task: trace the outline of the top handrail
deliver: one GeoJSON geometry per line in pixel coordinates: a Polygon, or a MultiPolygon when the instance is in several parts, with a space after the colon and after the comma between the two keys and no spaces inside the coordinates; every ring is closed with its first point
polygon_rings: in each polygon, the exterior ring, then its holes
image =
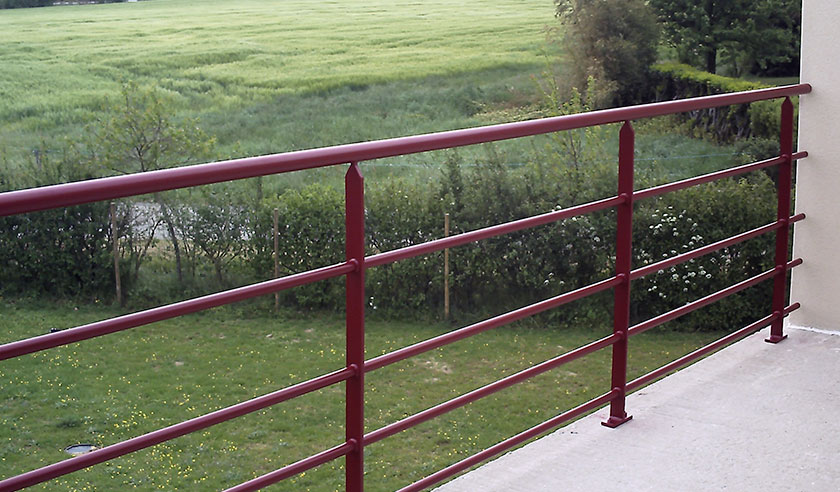
{"type": "Polygon", "coordinates": [[[548,133],[730,105],[748,103],[810,93],[812,89],[811,84],[796,84],[780,87],[615,108],[584,113],[389,139],[238,159],[131,174],[8,192],[0,194],[0,216],[5,216],[202,185],[294,171],[424,152],[548,133]]]}

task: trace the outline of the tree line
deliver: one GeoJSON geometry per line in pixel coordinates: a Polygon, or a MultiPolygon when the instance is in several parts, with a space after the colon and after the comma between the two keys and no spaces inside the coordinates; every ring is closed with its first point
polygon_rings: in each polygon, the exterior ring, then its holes
{"type": "Polygon", "coordinates": [[[670,53],[668,57],[714,74],[722,72],[728,75],[741,76],[748,74],[771,76],[798,74],[802,0],[555,0],[557,16],[564,25],[562,42],[572,60],[570,85],[584,87],[589,76],[602,81],[606,90],[600,95],[601,105],[637,103],[644,95],[650,75],[649,68],[657,59],[660,48],[664,46],[670,53]]]}
{"type": "MultiPolygon", "coordinates": [[[[287,275],[344,261],[343,190],[318,183],[263,197],[258,179],[253,179],[118,201],[116,236],[110,231],[107,202],[0,218],[0,295],[111,300],[113,293],[113,243],[118,244],[122,285],[131,305],[141,308],[273,277],[273,212],[279,211],[279,273],[287,275]]],[[[366,235],[369,255],[442,237],[444,213],[451,215],[454,234],[614,195],[617,177],[614,162],[605,158],[614,127],[556,134],[520,168],[512,169],[493,156],[466,168],[454,152],[442,165],[441,175],[428,183],[396,179],[368,183],[366,194],[366,235]]],[[[452,249],[451,279],[454,318],[470,317],[471,313],[511,309],[598,281],[613,273],[615,216],[605,211],[452,249]]],[[[165,112],[164,94],[128,83],[88,133],[88,142],[73,142],[59,155],[46,154],[20,172],[0,171],[0,190],[86,179],[109,173],[145,171],[211,159],[213,139],[197,129],[195,121],[175,122],[165,112]]],[[[638,204],[634,224],[634,267],[639,267],[772,221],[775,209],[772,179],[762,172],[748,178],[726,180],[638,204]]],[[[634,283],[634,316],[640,320],[772,267],[772,238],[765,237],[674,267],[634,283]]],[[[367,279],[368,306],[372,311],[391,316],[438,316],[443,303],[443,261],[438,253],[368,270],[367,279]]],[[[680,325],[691,329],[738,324],[764,308],[770,291],[758,287],[722,305],[711,307],[680,325]]],[[[282,292],[283,305],[298,310],[342,310],[343,282],[334,279],[282,292]]],[[[558,322],[594,321],[609,315],[610,299],[597,297],[547,315],[558,322]]],[[[547,99],[548,115],[588,111],[596,91],[591,80],[589,90],[557,105],[547,99]]],[[[637,177],[639,187],[660,184],[664,175],[654,170],[637,177]]],[[[755,160],[766,155],[747,155],[744,160],[755,160]]]]}

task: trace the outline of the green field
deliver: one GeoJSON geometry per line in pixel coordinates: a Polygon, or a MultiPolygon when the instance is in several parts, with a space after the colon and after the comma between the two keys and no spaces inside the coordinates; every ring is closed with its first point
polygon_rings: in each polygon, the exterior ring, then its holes
{"type": "MultiPolygon", "coordinates": [[[[344,358],[343,321],[329,316],[310,316],[305,319],[247,318],[247,312],[230,309],[156,324],[7,361],[0,365],[0,476],[4,477],[67,458],[62,448],[78,442],[107,445],[242,401],[342,367],[344,358]]],[[[62,478],[34,490],[219,490],[270,471],[343,441],[343,385],[338,385],[62,478]]],[[[609,353],[606,349],[370,446],[366,451],[367,491],[395,490],[608,390],[609,386],[609,353]]],[[[369,431],[606,335],[607,322],[603,326],[557,329],[528,323],[497,329],[368,374],[366,427],[369,431]]],[[[4,301],[0,339],[8,341],[118,314],[113,310],[81,306],[77,312],[68,307],[34,308],[4,301]]],[[[630,377],[642,374],[715,337],[714,333],[692,334],[661,332],[641,335],[631,341],[630,377]]],[[[372,321],[368,323],[368,358],[453,329],[446,324],[372,321]]],[[[343,491],[342,459],[281,483],[276,490],[343,491]]]]}
{"type": "Polygon", "coordinates": [[[221,154],[251,155],[475,125],[483,105],[534,97],[530,77],[544,66],[545,26],[554,23],[552,2],[544,0],[482,0],[478,2],[386,0],[289,1],[151,0],[145,2],[10,10],[0,11],[0,149],[9,160],[22,158],[43,141],[48,149],[58,148],[62,135],[76,136],[93,120],[106,98],[117,94],[122,79],[162,88],[170,94],[176,115],[200,118],[205,129],[219,138],[221,154]]]}
{"type": "MultiPolygon", "coordinates": [[[[413,1],[293,1],[149,0],[144,2],[6,10],[0,14],[0,163],[13,169],[32,160],[34,151],[59,154],[69,140],[78,140],[103,114],[107,101],[117,98],[121,82],[129,80],[164,90],[176,119],[198,118],[200,126],[216,139],[219,158],[256,155],[504,122],[539,115],[530,110],[541,98],[536,82],[547,68],[563,73],[558,44],[546,42],[547,33],[557,26],[552,2],[544,0],[484,0],[467,4],[450,0],[417,3],[413,1]]],[[[656,130],[649,137],[640,132],[640,162],[666,158],[668,172],[679,177],[731,165],[730,150],[676,135],[662,143],[656,130]]],[[[365,164],[368,178],[395,176],[435,176],[446,155],[432,152],[365,164]]],[[[467,163],[494,158],[519,166],[544,149],[544,140],[531,138],[459,150],[467,163]]],[[[285,186],[326,179],[340,182],[339,172],[316,176],[296,174],[279,179],[285,186]]]]}

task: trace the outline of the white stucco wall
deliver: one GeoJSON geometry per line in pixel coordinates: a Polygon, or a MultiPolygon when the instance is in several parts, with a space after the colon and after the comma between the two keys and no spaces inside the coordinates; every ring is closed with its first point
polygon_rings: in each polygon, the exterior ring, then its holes
{"type": "Polygon", "coordinates": [[[808,151],[809,157],[799,162],[797,170],[796,198],[795,211],[806,213],[807,219],[794,226],[794,257],[803,257],[804,263],[793,270],[791,300],[803,306],[791,315],[789,322],[793,325],[829,330],[840,330],[840,0],[803,0],[801,81],[813,85],[812,94],[800,96],[799,149],[808,151]]]}

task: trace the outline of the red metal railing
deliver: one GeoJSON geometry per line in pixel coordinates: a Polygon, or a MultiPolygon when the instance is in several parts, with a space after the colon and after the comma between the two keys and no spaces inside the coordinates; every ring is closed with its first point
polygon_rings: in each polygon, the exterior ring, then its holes
{"type": "Polygon", "coordinates": [[[346,365],[342,369],[232,406],[1,481],[0,492],[21,489],[223,422],[344,381],[346,386],[345,442],[228,490],[253,491],[344,456],[347,491],[360,492],[364,486],[364,447],[488,395],[606,347],[613,347],[611,388],[602,395],[406,487],[402,491],[419,491],[609,402],[611,414],[604,425],[615,427],[630,419],[625,410],[625,394],[759,329],[771,324],[770,343],[783,340],[782,319],[800,304],[785,305],[787,270],[803,262],[799,259],[788,261],[789,225],[805,218],[803,213],[790,217],[792,161],[808,156],[806,152],[793,153],[793,108],[789,97],[811,92],[808,84],[627,107],[567,116],[228,161],[16,191],[0,194],[0,215],[9,215],[271,174],[350,163],[345,179],[346,217],[346,259],[342,263],[7,344],[0,346],[0,360],[11,358],[339,276],[346,278],[346,365]],[[619,182],[617,196],[366,257],[364,253],[364,181],[357,163],[362,161],[619,122],[623,122],[619,137],[619,182]],[[601,281],[365,361],[364,320],[365,270],[385,264],[613,207],[617,208],[616,274],[601,281]],[[505,324],[534,315],[608,289],[614,289],[613,334],[371,432],[364,430],[364,377],[366,373],[505,324]],[[630,120],[784,97],[779,157],[647,189],[634,191],[634,133],[630,120]],[[635,201],[772,166],[779,166],[778,215],[775,222],[635,270],[631,269],[633,205],[635,201]],[[775,268],[636,325],[630,326],[630,287],[633,280],[775,230],[776,235],[775,268]],[[723,338],[630,382],[626,381],[628,338],[771,278],[775,281],[771,314],[723,338]]]}

